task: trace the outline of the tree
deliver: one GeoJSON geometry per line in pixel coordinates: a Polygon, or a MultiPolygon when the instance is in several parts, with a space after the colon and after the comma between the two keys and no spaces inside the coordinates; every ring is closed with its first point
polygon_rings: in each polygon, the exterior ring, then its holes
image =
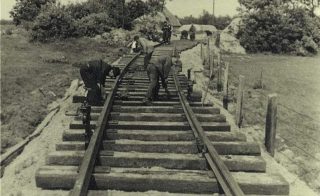
{"type": "Polygon", "coordinates": [[[238,0],[246,9],[242,11],[243,25],[240,29],[238,36],[241,44],[248,52],[259,52],[288,53],[317,53],[318,48],[320,45],[320,22],[319,18],[311,16],[305,6],[296,6],[296,2],[287,0],[238,0]]]}
{"type": "Polygon", "coordinates": [[[24,21],[33,21],[38,15],[43,7],[44,6],[49,4],[53,4],[57,1],[53,0],[16,0],[16,4],[10,12],[10,16],[13,18],[13,22],[17,25],[21,24],[24,21]]]}
{"type": "Polygon", "coordinates": [[[128,3],[127,8],[129,13],[129,17],[133,19],[135,19],[147,13],[149,13],[150,9],[150,8],[147,3],[145,3],[141,0],[133,0],[128,3]]]}
{"type": "Polygon", "coordinates": [[[320,6],[320,0],[299,0],[300,2],[307,6],[307,7],[310,11],[310,13],[313,17],[315,13],[314,12],[316,8],[320,6]]]}

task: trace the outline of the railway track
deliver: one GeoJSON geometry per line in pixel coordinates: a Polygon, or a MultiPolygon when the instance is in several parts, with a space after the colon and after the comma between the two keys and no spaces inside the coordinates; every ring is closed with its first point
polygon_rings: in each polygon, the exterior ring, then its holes
{"type": "MultiPolygon", "coordinates": [[[[124,70],[117,79],[107,79],[106,89],[108,96],[104,106],[91,108],[91,127],[95,129],[87,148],[84,126],[80,117],[76,117],[70,125],[70,129],[66,130],[63,135],[63,142],[56,145],[56,151],[47,156],[47,164],[39,169],[36,174],[36,182],[38,187],[45,189],[62,189],[71,190],[71,195],[105,195],[111,191],[115,195],[142,195],[147,191],[158,191],[160,195],[183,194],[205,195],[215,193],[229,195],[289,195],[289,185],[282,177],[276,174],[270,174],[266,172],[266,163],[262,158],[259,143],[247,142],[244,134],[231,130],[230,124],[226,120],[225,116],[221,115],[219,108],[209,104],[202,105],[200,97],[194,97],[189,102],[186,97],[189,81],[185,76],[173,74],[169,77],[169,89],[171,96],[169,100],[161,98],[165,93],[163,89],[160,90],[160,99],[151,106],[144,106],[141,101],[145,94],[149,82],[145,71],[139,69],[143,64],[143,56],[125,55],[118,64],[124,70]]],[[[157,47],[152,58],[165,54],[172,54],[172,47],[157,47]]]]}

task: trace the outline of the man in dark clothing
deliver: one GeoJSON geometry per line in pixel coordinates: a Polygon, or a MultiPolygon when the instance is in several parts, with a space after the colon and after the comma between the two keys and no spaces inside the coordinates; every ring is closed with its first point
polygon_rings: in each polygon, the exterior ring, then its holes
{"type": "Polygon", "coordinates": [[[166,93],[169,98],[170,94],[167,87],[168,81],[168,77],[171,70],[172,65],[176,62],[178,61],[175,57],[173,61],[173,58],[170,56],[159,56],[158,58],[152,59],[147,67],[147,72],[150,82],[146,95],[146,98],[142,101],[147,105],[151,104],[151,101],[154,101],[158,99],[158,95],[160,87],[159,80],[160,79],[161,79],[161,83],[163,88],[164,88],[166,93]]]}
{"type": "Polygon", "coordinates": [[[195,36],[196,30],[195,26],[192,24],[189,30],[190,34],[190,40],[193,41],[195,40],[195,36]]]}
{"type": "Polygon", "coordinates": [[[170,24],[169,25],[167,21],[164,21],[164,24],[162,28],[163,34],[163,43],[168,44],[170,44],[171,36],[172,32],[172,28],[170,24]]]}
{"type": "Polygon", "coordinates": [[[88,90],[87,96],[86,98],[89,105],[101,105],[102,97],[102,93],[104,93],[105,81],[107,75],[109,75],[112,70],[114,78],[120,74],[120,70],[118,67],[114,67],[108,64],[101,60],[92,60],[94,61],[89,61],[85,63],[80,66],[80,74],[83,81],[87,90],[88,90]]]}

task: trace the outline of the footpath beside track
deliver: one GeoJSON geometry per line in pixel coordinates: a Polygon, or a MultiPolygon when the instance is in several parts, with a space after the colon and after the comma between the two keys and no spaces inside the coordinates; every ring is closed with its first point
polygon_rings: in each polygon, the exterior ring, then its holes
{"type": "MultiPolygon", "coordinates": [[[[38,170],[36,176],[37,186],[46,189],[61,189],[72,190],[72,195],[106,195],[109,190],[118,190],[128,192],[143,192],[152,190],[162,192],[164,196],[173,193],[188,193],[198,195],[202,194],[223,193],[229,195],[289,195],[289,184],[279,175],[266,173],[266,164],[261,155],[259,143],[247,142],[244,134],[231,130],[230,125],[217,107],[209,104],[202,105],[200,97],[192,97],[192,102],[186,99],[189,82],[185,75],[170,75],[168,87],[171,95],[169,100],[161,99],[165,94],[164,89],[160,90],[160,100],[153,103],[153,106],[145,106],[141,103],[149,84],[146,72],[140,69],[143,64],[143,56],[125,55],[118,64],[124,70],[117,79],[107,79],[106,88],[108,96],[104,107],[91,107],[91,127],[95,129],[87,149],[85,144],[86,140],[84,126],[80,117],[76,117],[70,125],[70,129],[66,130],[63,135],[63,142],[56,145],[56,151],[51,153],[47,158],[47,164],[38,170]]],[[[173,53],[173,48],[169,46],[156,48],[152,58],[160,55],[173,53]]]]}

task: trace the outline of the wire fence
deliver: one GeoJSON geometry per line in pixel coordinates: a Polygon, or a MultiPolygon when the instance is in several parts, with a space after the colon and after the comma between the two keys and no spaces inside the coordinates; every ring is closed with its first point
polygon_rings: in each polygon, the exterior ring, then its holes
{"type": "MultiPolygon", "coordinates": [[[[283,120],[281,117],[278,117],[278,129],[279,131],[276,137],[282,139],[290,148],[294,147],[295,148],[301,152],[306,156],[311,158],[320,163],[320,159],[316,157],[308,151],[311,151],[306,149],[304,145],[303,147],[299,141],[303,140],[300,138],[305,138],[315,143],[311,146],[320,146],[320,140],[307,134],[300,129],[295,128],[292,124],[288,121],[283,120]],[[295,132],[285,133],[285,129],[291,129],[295,132]],[[289,140],[288,134],[289,136],[291,133],[291,136],[295,135],[299,135],[299,137],[293,138],[295,137],[291,137],[289,140]]],[[[250,118],[251,119],[255,118],[255,121],[258,121],[260,125],[265,125],[266,120],[258,115],[255,114],[255,111],[251,110],[247,108],[245,112],[246,112],[246,116],[250,118]]],[[[316,149],[320,149],[320,148],[314,148],[316,149]]]]}
{"type": "MultiPolygon", "coordinates": [[[[320,162],[320,159],[310,152],[320,148],[320,133],[319,135],[320,127],[320,121],[315,118],[303,113],[293,109],[286,105],[278,102],[278,112],[277,116],[278,126],[278,132],[277,137],[283,140],[290,148],[294,148],[302,153],[304,156],[309,157],[318,162],[320,162]],[[309,148],[306,148],[306,144],[301,143],[303,141],[307,141],[311,144],[307,144],[309,148]],[[311,150],[310,146],[315,147],[311,150]]],[[[244,109],[245,117],[248,122],[255,122],[265,127],[266,119],[260,116],[266,116],[266,110],[259,110],[252,108],[249,103],[243,103],[247,106],[244,109]]],[[[254,93],[257,93],[260,97],[260,101],[263,100],[265,106],[267,106],[268,95],[262,90],[255,90],[254,93]]],[[[234,73],[231,77],[237,77],[234,73]]]]}
{"type": "MultiPolygon", "coordinates": [[[[309,157],[318,162],[320,162],[320,158],[317,157],[311,152],[320,149],[320,120],[296,110],[291,108],[291,107],[282,103],[278,103],[278,112],[277,116],[278,124],[278,131],[277,138],[281,139],[289,148],[293,148],[297,150],[305,156],[309,157]],[[305,141],[309,141],[313,144],[304,144],[305,141]],[[316,146],[316,148],[310,149],[311,145],[316,146]]],[[[252,109],[252,106],[247,105],[251,103],[244,103],[245,120],[253,122],[260,125],[265,126],[266,120],[263,116],[266,116],[266,110],[252,109]]],[[[267,106],[268,94],[265,89],[253,89],[249,91],[251,92],[245,91],[245,93],[254,93],[260,96],[259,101],[263,100],[265,106],[267,106]]],[[[235,86],[237,86],[239,75],[238,75],[230,70],[228,74],[229,74],[229,78],[233,80],[235,86]]],[[[245,87],[252,87],[249,81],[245,81],[245,87]]],[[[292,162],[296,161],[289,157],[288,157],[292,162]]]]}

